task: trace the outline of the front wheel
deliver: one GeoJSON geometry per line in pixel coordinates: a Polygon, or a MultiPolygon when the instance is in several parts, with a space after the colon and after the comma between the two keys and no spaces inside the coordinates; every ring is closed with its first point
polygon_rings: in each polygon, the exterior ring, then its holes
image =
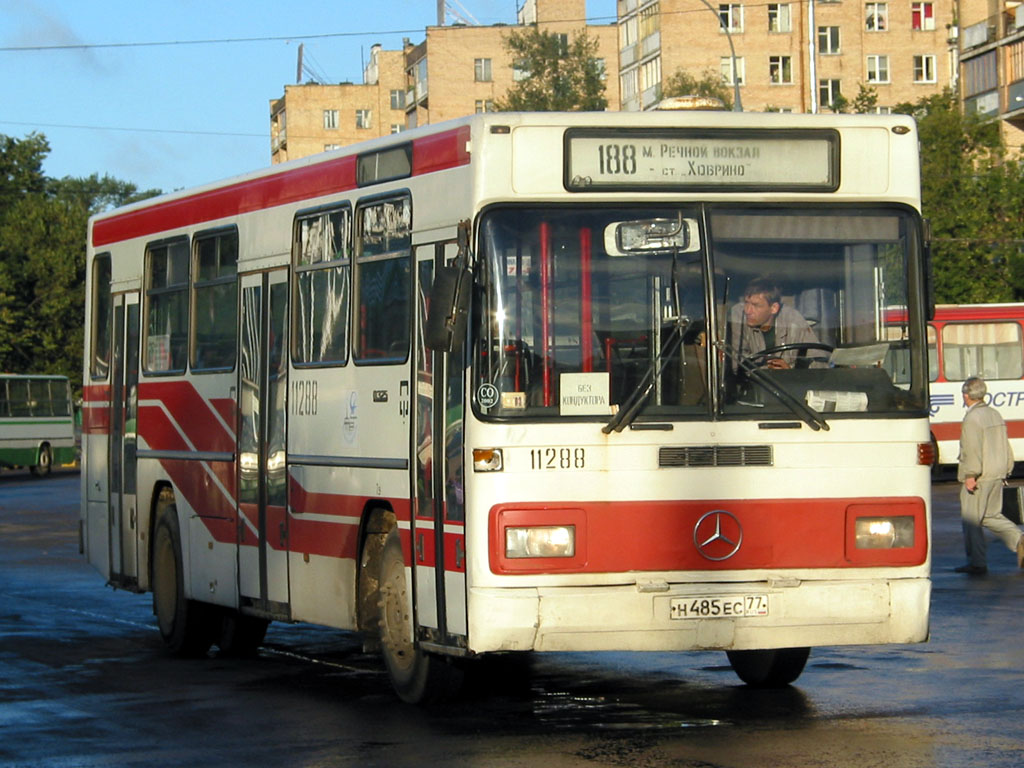
{"type": "Polygon", "coordinates": [[[752,687],[761,688],[782,688],[794,682],[802,672],[810,653],[810,647],[776,649],[727,651],[727,656],[734,671],[741,680],[752,687]]]}
{"type": "Polygon", "coordinates": [[[45,477],[50,474],[52,467],[52,453],[49,444],[44,444],[40,447],[37,464],[29,468],[30,472],[37,477],[45,477]]]}
{"type": "Polygon", "coordinates": [[[205,654],[213,643],[214,633],[213,608],[185,597],[180,535],[175,503],[163,501],[157,514],[152,553],[152,584],[154,609],[161,637],[167,650],[176,655],[187,656],[199,656],[205,654]]]}
{"type": "Polygon", "coordinates": [[[387,535],[381,555],[379,577],[380,613],[379,626],[380,648],[394,688],[400,698],[409,703],[425,703],[449,698],[457,693],[463,681],[463,670],[446,658],[427,653],[416,647],[413,638],[413,623],[411,613],[411,598],[398,529],[394,527],[387,535]]]}

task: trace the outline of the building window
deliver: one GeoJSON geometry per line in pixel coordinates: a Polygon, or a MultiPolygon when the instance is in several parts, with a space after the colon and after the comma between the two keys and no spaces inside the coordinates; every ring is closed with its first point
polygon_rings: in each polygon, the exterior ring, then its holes
{"type": "Polygon", "coordinates": [[[638,69],[631,70],[620,75],[620,89],[622,101],[626,101],[636,97],[638,90],[638,69]]]}
{"type": "Polygon", "coordinates": [[[405,108],[405,91],[400,89],[390,90],[390,105],[392,110],[401,110],[405,108]]]}
{"type": "Polygon", "coordinates": [[[720,29],[724,29],[730,33],[743,33],[743,5],[730,3],[728,4],[719,4],[718,9],[718,13],[720,20],[720,29]]]}
{"type": "Polygon", "coordinates": [[[488,82],[492,81],[491,58],[476,58],[474,64],[475,70],[474,77],[476,82],[488,82]]]}
{"type": "Polygon", "coordinates": [[[768,31],[774,33],[788,33],[792,31],[791,4],[768,4],[768,31]]]}
{"type": "Polygon", "coordinates": [[[341,149],[343,145],[335,143],[324,144],[324,151],[333,151],[341,149]]]}
{"type": "Polygon", "coordinates": [[[912,30],[935,30],[935,23],[932,2],[914,2],[912,5],[912,30]]]}
{"type": "Polygon", "coordinates": [[[660,31],[660,3],[655,3],[640,11],[639,16],[639,39],[642,40],[660,31]]]}
{"type": "Polygon", "coordinates": [[[720,71],[724,82],[729,85],[743,85],[745,82],[745,65],[743,56],[735,58],[735,80],[733,69],[733,58],[730,56],[725,56],[720,58],[720,71]]]}
{"type": "Polygon", "coordinates": [[[792,58],[789,56],[769,56],[769,68],[770,82],[773,84],[792,84],[792,58]]]}
{"type": "Polygon", "coordinates": [[[390,134],[396,134],[401,132],[405,129],[404,125],[400,124],[390,124],[390,134]]]}
{"type": "Polygon", "coordinates": [[[887,18],[887,8],[888,4],[883,2],[868,2],[865,7],[866,30],[877,32],[886,31],[888,27],[887,18]]]}
{"type": "Polygon", "coordinates": [[[818,26],[818,43],[819,53],[824,54],[840,54],[840,28],[837,26],[818,26]]]}
{"type": "Polygon", "coordinates": [[[661,62],[659,56],[643,64],[640,69],[640,86],[641,94],[656,86],[660,86],[661,80],[661,62]]]}
{"type": "Polygon", "coordinates": [[[935,55],[916,55],[913,57],[914,75],[914,83],[936,83],[936,64],[935,55]]]}
{"type": "Polygon", "coordinates": [[[368,109],[357,109],[355,112],[355,125],[357,129],[367,129],[371,128],[371,117],[372,111],[368,109]]]}
{"type": "Polygon", "coordinates": [[[620,47],[623,49],[627,48],[637,42],[638,20],[636,16],[632,16],[620,25],[620,47]]]}
{"type": "Polygon", "coordinates": [[[867,82],[882,83],[889,83],[889,67],[888,56],[884,55],[868,55],[866,60],[867,68],[867,82]]]}
{"type": "Polygon", "coordinates": [[[595,67],[598,71],[599,79],[603,82],[607,81],[607,76],[606,63],[604,58],[595,58],[594,63],[595,67]]]}
{"type": "Polygon", "coordinates": [[[819,82],[819,102],[822,107],[827,108],[834,109],[834,105],[841,94],[840,89],[840,79],[821,79],[819,82]]]}
{"type": "Polygon", "coordinates": [[[348,356],[349,288],[351,261],[351,213],[348,207],[325,211],[297,218],[293,248],[295,294],[293,311],[294,321],[294,359],[299,364],[342,364],[348,356]]]}
{"type": "Polygon", "coordinates": [[[475,100],[475,113],[480,114],[480,113],[495,112],[494,101],[490,99],[482,100],[475,100]]]}
{"type": "Polygon", "coordinates": [[[238,234],[235,229],[197,236],[194,242],[193,298],[192,367],[198,370],[227,370],[234,367],[236,357],[237,295],[238,234]]]}
{"type": "Polygon", "coordinates": [[[323,110],[323,128],[329,130],[334,130],[338,128],[338,119],[339,115],[338,110],[334,109],[323,110]]]}

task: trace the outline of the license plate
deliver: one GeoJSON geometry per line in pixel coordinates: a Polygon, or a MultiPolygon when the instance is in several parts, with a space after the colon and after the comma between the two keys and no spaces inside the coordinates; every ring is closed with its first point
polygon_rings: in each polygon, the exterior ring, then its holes
{"type": "Polygon", "coordinates": [[[670,618],[674,620],[762,616],[769,616],[769,603],[767,594],[758,594],[754,595],[710,596],[672,598],[670,606],[670,618]]]}

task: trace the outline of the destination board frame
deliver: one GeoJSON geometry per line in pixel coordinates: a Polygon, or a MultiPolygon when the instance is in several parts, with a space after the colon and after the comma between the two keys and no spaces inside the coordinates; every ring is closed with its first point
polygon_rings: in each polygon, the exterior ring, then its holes
{"type": "Polygon", "coordinates": [[[705,192],[709,191],[762,192],[835,192],[840,186],[840,135],[836,129],[715,129],[693,128],[636,129],[595,128],[567,128],[563,138],[563,186],[567,192],[705,192]],[[607,160],[613,168],[616,160],[621,164],[633,163],[633,172],[606,173],[605,178],[595,179],[591,171],[596,163],[607,160]],[[789,156],[789,160],[763,162],[758,151],[776,148],[789,156]],[[661,155],[661,151],[674,152],[684,173],[668,173],[669,164],[661,155]],[[595,143],[624,155],[594,160],[595,143]],[[660,142],[657,157],[644,156],[644,149],[655,147],[660,142]],[[775,171],[785,174],[776,181],[765,175],[775,171]],[[702,173],[689,173],[695,164],[702,165],[702,173]],[[752,163],[759,165],[752,174],[746,173],[752,163]],[[652,162],[651,166],[641,169],[642,162],[652,162]],[[589,149],[590,157],[583,156],[589,149]]]}

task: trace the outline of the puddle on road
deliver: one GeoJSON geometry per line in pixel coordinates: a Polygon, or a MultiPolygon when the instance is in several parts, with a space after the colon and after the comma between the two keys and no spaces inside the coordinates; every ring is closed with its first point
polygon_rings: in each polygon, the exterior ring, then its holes
{"type": "Polygon", "coordinates": [[[533,687],[533,713],[536,719],[546,725],[557,729],[574,730],[582,727],[608,731],[651,730],[677,731],[681,729],[714,727],[727,724],[724,720],[699,718],[680,718],[678,713],[657,712],[646,709],[638,704],[604,696],[588,696],[577,693],[533,687]]]}

